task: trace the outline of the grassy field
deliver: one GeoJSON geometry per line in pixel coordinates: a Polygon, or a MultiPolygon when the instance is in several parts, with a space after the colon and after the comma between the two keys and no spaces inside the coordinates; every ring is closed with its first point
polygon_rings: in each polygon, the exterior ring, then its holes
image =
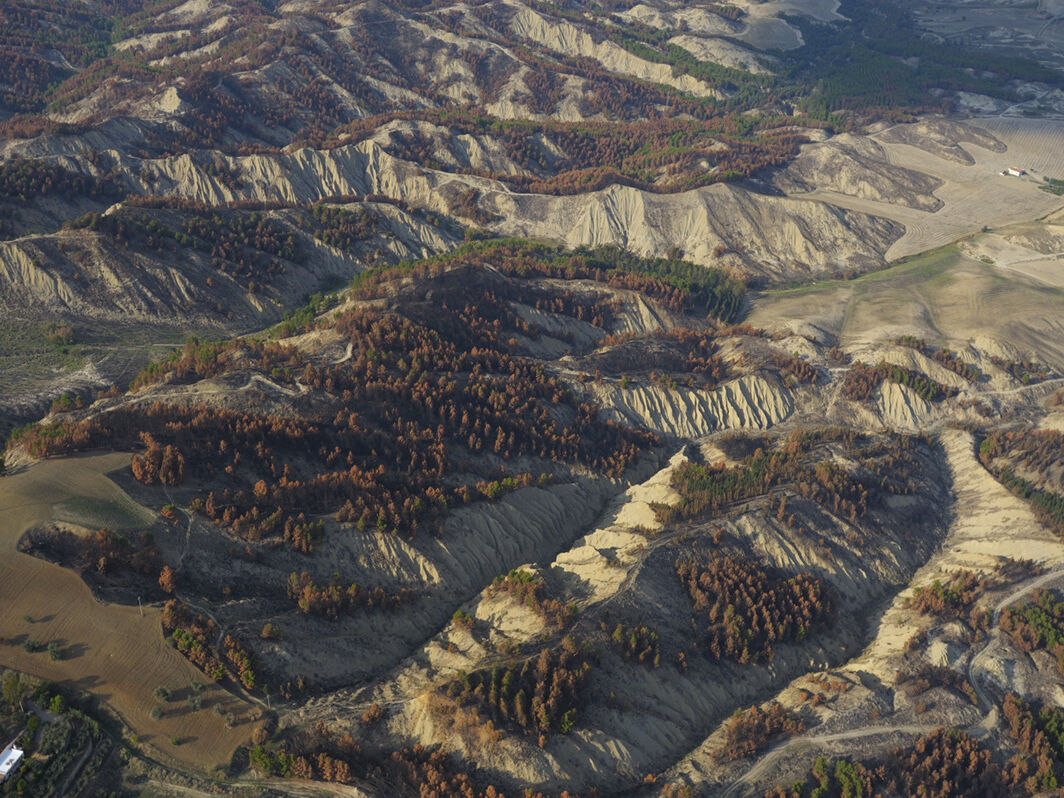
{"type": "Polygon", "coordinates": [[[133,607],[99,603],[77,574],[16,551],[21,533],[32,525],[58,517],[90,527],[133,528],[149,523],[154,514],[136,503],[107,477],[107,473],[128,464],[129,455],[105,454],[41,462],[17,474],[0,478],[0,606],[5,610],[0,617],[0,664],[97,695],[134,730],[140,741],[163,755],[202,769],[227,763],[236,747],[247,740],[258,709],[212,685],[203,692],[203,709],[193,712],[183,700],[192,681],[209,681],[163,639],[158,609],[133,607]],[[166,713],[157,721],[148,714],[157,703],[152,694],[158,685],[172,689],[177,700],[161,704],[166,713]],[[29,653],[21,646],[28,639],[59,644],[63,658],[54,662],[46,651],[29,653]],[[237,723],[231,730],[213,710],[216,703],[235,716],[237,723]]]}
{"type": "Polygon", "coordinates": [[[965,256],[956,245],[950,245],[853,280],[824,281],[794,289],[766,292],[754,298],[750,323],[770,327],[781,322],[807,322],[836,337],[840,346],[854,348],[910,333],[936,344],[958,346],[982,334],[1010,343],[1058,369],[1064,367],[1064,291],[965,256]]]}

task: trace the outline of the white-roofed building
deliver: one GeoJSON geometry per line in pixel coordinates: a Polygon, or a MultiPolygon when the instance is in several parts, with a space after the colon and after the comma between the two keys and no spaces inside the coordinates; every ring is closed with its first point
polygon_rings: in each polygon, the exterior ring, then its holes
{"type": "Polygon", "coordinates": [[[0,754],[0,782],[5,781],[9,775],[17,770],[24,756],[24,751],[12,743],[3,750],[0,754]]]}

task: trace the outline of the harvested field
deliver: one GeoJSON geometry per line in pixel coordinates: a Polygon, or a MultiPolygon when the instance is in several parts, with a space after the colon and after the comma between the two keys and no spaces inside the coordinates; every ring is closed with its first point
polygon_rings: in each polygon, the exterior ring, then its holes
{"type": "Polygon", "coordinates": [[[1060,163],[1059,153],[1064,151],[1064,122],[1001,117],[966,121],[965,125],[982,128],[996,137],[1008,147],[1004,153],[966,142],[961,145],[975,162],[969,166],[914,145],[885,140],[893,137],[882,132],[873,136],[883,147],[889,163],[939,178],[943,183],[933,194],[944,203],[936,212],[921,211],[898,204],[870,200],[821,189],[803,195],[845,208],[894,220],[905,225],[906,233],[887,250],[887,260],[896,260],[939,247],[987,227],[992,228],[1040,218],[1064,206],[1064,199],[1039,190],[1043,175],[1053,176],[1060,163]],[[1011,165],[1021,166],[1031,174],[1024,177],[1006,177],[1000,173],[1011,165]]]}
{"type": "Polygon", "coordinates": [[[0,664],[85,691],[99,697],[136,732],[140,740],[166,757],[203,768],[227,763],[235,748],[247,739],[259,710],[212,684],[203,691],[203,709],[193,712],[185,703],[191,681],[210,681],[164,641],[157,607],[145,607],[143,617],[136,607],[99,603],[76,573],[16,551],[18,540],[27,528],[50,519],[65,519],[89,527],[107,526],[116,530],[144,526],[154,515],[131,499],[105,475],[127,464],[129,455],[109,454],[40,462],[23,471],[0,480],[0,605],[5,609],[0,619],[0,664]],[[29,653],[20,646],[28,639],[61,645],[62,659],[53,662],[47,652],[29,653]],[[161,705],[165,713],[159,721],[149,716],[156,686],[171,688],[174,699],[161,705]],[[212,709],[217,703],[236,717],[237,725],[229,730],[212,709]]]}
{"type": "Polygon", "coordinates": [[[963,346],[976,337],[993,338],[1031,354],[1059,370],[1064,368],[1064,322],[1059,314],[1064,292],[962,254],[958,246],[950,246],[898,265],[854,280],[822,282],[794,290],[768,292],[755,299],[750,323],[771,328],[790,321],[810,323],[836,337],[840,346],[851,351],[909,333],[940,345],[963,346]]]}

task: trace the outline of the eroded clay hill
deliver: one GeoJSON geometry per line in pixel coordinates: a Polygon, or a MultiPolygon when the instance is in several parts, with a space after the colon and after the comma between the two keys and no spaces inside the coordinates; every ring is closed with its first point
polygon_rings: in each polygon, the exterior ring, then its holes
{"type": "Polygon", "coordinates": [[[972,345],[957,352],[906,336],[850,353],[817,336],[736,324],[745,307],[741,282],[682,261],[640,259],[612,249],[577,252],[513,241],[480,244],[410,266],[382,268],[266,336],[196,344],[143,372],[129,393],[109,395],[82,409],[58,406],[45,421],[18,433],[6,455],[10,464],[107,448],[130,452],[129,466],[112,475],[136,501],[160,513],[151,533],[122,544],[69,524],[38,525],[23,537],[23,549],[80,572],[97,594],[122,603],[147,594],[161,602],[163,631],[203,674],[253,701],[270,696],[279,725],[252,760],[260,773],[401,790],[434,778],[480,790],[633,790],[646,781],[710,791],[772,787],[778,766],[751,767],[764,748],[872,738],[890,728],[930,733],[938,723],[971,726],[1001,697],[964,667],[999,621],[976,613],[983,598],[1050,584],[1060,545],[1038,525],[1058,523],[1058,432],[988,437],[977,463],[971,437],[949,427],[987,428],[990,403],[1030,427],[1045,413],[1040,403],[1059,386],[1058,366],[1002,357],[972,345]],[[1022,563],[1011,545],[970,528],[961,496],[997,479],[996,492],[1029,515],[1029,524],[1009,531],[1043,540],[1022,563]],[[905,621],[903,639],[882,611],[913,613],[909,589],[939,572],[964,583],[963,608],[915,610],[969,625],[937,631],[905,621]],[[949,540],[974,535],[985,542],[969,578],[942,557],[949,540]],[[941,684],[970,703],[966,714],[938,700],[904,701],[941,684]]]}
{"type": "MultiPolygon", "coordinates": [[[[1061,321],[1060,10],[1056,5],[860,2],[501,2],[177,0],[17,1],[0,6],[0,430],[14,428],[0,461],[0,538],[4,551],[0,660],[101,702],[124,762],[107,787],[161,795],[655,796],[1036,795],[1064,783],[1060,677],[1064,660],[1064,328],[1061,321]]],[[[55,789],[34,763],[20,792],[91,795],[99,787],[72,761],[55,789]]]]}

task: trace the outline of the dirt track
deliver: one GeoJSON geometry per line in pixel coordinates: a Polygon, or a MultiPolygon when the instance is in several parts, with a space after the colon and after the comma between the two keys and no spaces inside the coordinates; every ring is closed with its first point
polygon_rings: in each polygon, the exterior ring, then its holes
{"type": "Polygon", "coordinates": [[[128,463],[128,455],[108,454],[41,462],[11,476],[0,478],[0,605],[5,610],[0,617],[0,664],[94,693],[133,728],[142,742],[155,747],[161,754],[201,768],[227,763],[234,749],[250,736],[251,723],[241,722],[251,711],[247,704],[213,685],[204,691],[203,710],[190,712],[184,700],[192,680],[210,681],[164,641],[157,608],[144,608],[143,618],[136,607],[100,604],[77,574],[17,551],[17,542],[26,528],[58,516],[73,520],[80,515],[88,527],[108,525],[116,529],[144,522],[150,516],[104,475],[128,463]],[[163,706],[169,710],[159,722],[150,719],[154,688],[160,684],[176,690],[175,700],[163,706]],[[20,646],[27,637],[45,644],[54,641],[60,644],[64,659],[52,662],[47,652],[27,653],[20,646]],[[231,730],[211,710],[219,702],[239,720],[231,730]],[[184,741],[179,747],[170,744],[173,737],[184,741]]]}

